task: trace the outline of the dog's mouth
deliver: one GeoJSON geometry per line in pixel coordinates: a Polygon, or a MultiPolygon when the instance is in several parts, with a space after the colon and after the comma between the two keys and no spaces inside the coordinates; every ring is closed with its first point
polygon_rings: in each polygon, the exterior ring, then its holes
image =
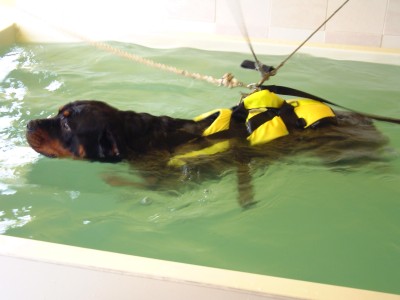
{"type": "Polygon", "coordinates": [[[69,150],[64,147],[58,139],[52,138],[46,130],[39,126],[36,121],[30,121],[27,126],[27,130],[26,137],[29,145],[37,152],[47,157],[51,158],[55,158],[74,157],[73,153],[69,150]]]}

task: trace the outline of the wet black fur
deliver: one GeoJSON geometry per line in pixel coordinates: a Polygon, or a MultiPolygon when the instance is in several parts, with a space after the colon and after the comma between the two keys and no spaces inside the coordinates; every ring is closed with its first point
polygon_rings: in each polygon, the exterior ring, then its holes
{"type": "MultiPolygon", "coordinates": [[[[311,129],[293,130],[289,135],[258,147],[250,147],[245,139],[246,135],[245,127],[241,120],[233,120],[229,136],[220,136],[216,139],[202,137],[202,132],[213,122],[211,118],[198,122],[164,116],[156,116],[146,113],[137,113],[133,111],[121,111],[103,102],[86,100],[73,102],[63,107],[55,117],[30,121],[27,126],[27,139],[32,148],[48,157],[65,157],[80,158],[95,161],[109,162],[128,161],[138,168],[145,170],[157,170],[158,177],[168,177],[172,174],[183,174],[181,169],[167,166],[169,159],[177,153],[194,149],[202,145],[209,145],[227,138],[232,140],[232,147],[229,151],[210,157],[194,159],[192,164],[184,169],[186,173],[188,169],[203,170],[220,172],[227,165],[236,167],[238,176],[239,201],[243,207],[253,203],[253,191],[251,187],[251,176],[248,165],[255,158],[261,158],[264,164],[270,164],[284,156],[293,155],[306,151],[321,158],[322,162],[326,164],[358,163],[377,159],[379,150],[387,141],[376,129],[371,120],[356,113],[344,112],[337,112],[337,125],[327,125],[311,129]]],[[[158,178],[148,185],[157,186],[162,178],[158,178]]]]}

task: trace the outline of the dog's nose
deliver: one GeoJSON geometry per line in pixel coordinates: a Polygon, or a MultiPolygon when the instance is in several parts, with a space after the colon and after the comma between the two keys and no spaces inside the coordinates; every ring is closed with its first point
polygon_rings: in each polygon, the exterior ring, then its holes
{"type": "Polygon", "coordinates": [[[35,130],[37,126],[37,122],[36,122],[33,120],[32,120],[28,122],[27,125],[27,130],[31,131],[35,130]]]}

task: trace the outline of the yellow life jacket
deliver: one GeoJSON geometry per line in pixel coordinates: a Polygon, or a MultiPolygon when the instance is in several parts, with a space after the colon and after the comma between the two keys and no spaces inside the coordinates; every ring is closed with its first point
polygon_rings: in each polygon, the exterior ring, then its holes
{"type": "MultiPolygon", "coordinates": [[[[182,154],[176,155],[169,160],[168,164],[169,166],[180,167],[185,165],[187,160],[196,157],[214,155],[229,150],[230,146],[230,140],[223,140],[225,141],[220,141],[207,147],[197,150],[192,151],[182,154]]],[[[193,119],[197,122],[203,120],[215,114],[216,116],[215,120],[203,131],[202,135],[203,137],[210,136],[214,134],[229,130],[232,114],[232,109],[216,109],[198,116],[193,119]]]]}
{"type": "Polygon", "coordinates": [[[289,134],[289,129],[284,119],[290,118],[296,122],[296,127],[301,128],[306,128],[314,125],[321,120],[328,118],[334,118],[335,114],[329,106],[319,101],[301,98],[286,101],[275,94],[267,90],[263,90],[250,95],[243,100],[244,108],[249,111],[246,121],[246,125],[250,135],[246,138],[252,146],[266,143],[278,138],[289,134]],[[260,118],[262,123],[257,126],[251,126],[257,115],[262,113],[266,116],[264,118],[260,118]],[[281,113],[283,107],[286,107],[285,113],[281,113]],[[302,124],[299,123],[300,119],[302,124]]]}
{"type": "MultiPolygon", "coordinates": [[[[212,136],[222,132],[229,131],[232,118],[236,119],[236,113],[239,111],[243,115],[247,117],[242,121],[248,132],[247,140],[251,146],[261,145],[283,136],[288,135],[290,130],[295,128],[302,129],[314,126],[323,120],[335,121],[335,114],[329,106],[319,101],[303,98],[293,99],[286,101],[274,93],[267,90],[263,90],[254,93],[245,98],[239,106],[232,109],[217,109],[203,114],[194,118],[194,121],[200,121],[210,117],[214,117],[214,121],[201,133],[203,137],[212,136]]],[[[171,158],[168,165],[173,166],[181,166],[185,164],[187,160],[196,157],[212,155],[227,151],[230,147],[230,143],[228,139],[223,141],[219,140],[210,146],[197,150],[182,154],[177,155],[171,158]]]]}
{"type": "Polygon", "coordinates": [[[168,162],[169,167],[170,166],[179,167],[184,166],[189,159],[197,157],[213,155],[227,151],[230,147],[230,141],[228,140],[224,140],[226,141],[219,142],[212,145],[208,147],[202,149],[189,152],[186,153],[173,156],[168,162]]]}
{"type": "Polygon", "coordinates": [[[217,117],[216,118],[209,127],[204,130],[202,134],[202,136],[209,136],[218,132],[224,131],[229,129],[230,122],[232,114],[232,110],[230,109],[218,109],[211,111],[198,116],[193,119],[197,122],[203,120],[212,115],[218,113],[217,117]]]}

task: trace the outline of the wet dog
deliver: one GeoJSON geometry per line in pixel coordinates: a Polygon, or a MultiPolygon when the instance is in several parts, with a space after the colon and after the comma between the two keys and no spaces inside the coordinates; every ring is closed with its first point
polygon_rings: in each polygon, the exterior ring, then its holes
{"type": "MultiPolygon", "coordinates": [[[[386,143],[386,139],[376,130],[371,120],[356,113],[344,112],[335,112],[328,122],[322,122],[304,129],[304,124],[286,125],[289,134],[285,134],[266,143],[250,145],[249,139],[248,110],[244,111],[240,106],[226,111],[230,117],[225,123],[227,127],[207,135],[205,132],[215,125],[217,119],[222,118],[223,110],[212,112],[196,120],[180,119],[167,116],[156,116],[146,113],[139,113],[132,111],[121,111],[103,102],[97,101],[85,100],[69,103],[61,108],[56,116],[46,119],[31,120],[27,125],[27,141],[34,150],[48,157],[55,158],[67,158],[106,162],[128,161],[141,170],[145,170],[147,175],[153,170],[157,170],[157,176],[148,176],[147,180],[148,186],[157,186],[162,181],[161,177],[168,178],[173,174],[186,176],[192,169],[197,174],[201,172],[209,173],[213,170],[217,172],[227,165],[237,167],[239,203],[246,208],[253,203],[253,194],[249,164],[255,157],[264,164],[272,163],[286,155],[293,155],[305,151],[312,151],[313,155],[318,155],[327,164],[355,163],[377,159],[377,149],[386,143]]],[[[282,110],[274,110],[269,119],[283,116],[282,110]]]]}

